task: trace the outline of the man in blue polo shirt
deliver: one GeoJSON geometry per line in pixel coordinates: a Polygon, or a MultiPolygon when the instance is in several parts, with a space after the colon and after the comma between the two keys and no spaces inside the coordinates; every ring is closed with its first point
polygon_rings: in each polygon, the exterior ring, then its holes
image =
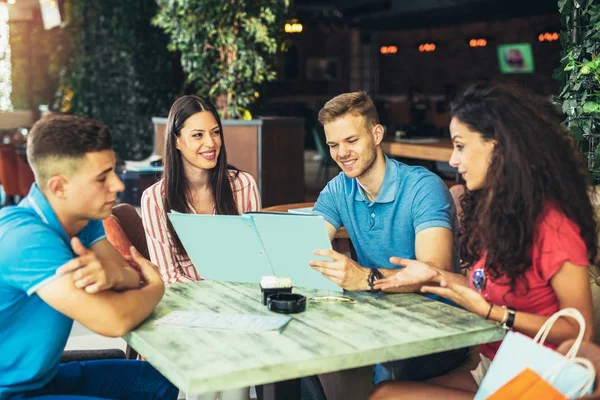
{"type": "Polygon", "coordinates": [[[43,398],[97,399],[102,398],[155,399],[176,399],[178,390],[146,362],[129,360],[108,360],[60,364],[60,357],[64,349],[74,320],[102,335],[118,337],[135,327],[149,315],[164,294],[164,286],[155,266],[132,249],[132,257],[139,267],[139,273],[130,267],[106,238],[101,220],[109,216],[118,192],[124,187],[115,173],[115,158],[109,133],[99,122],[69,115],[50,115],[43,118],[35,124],[28,136],[27,158],[37,178],[28,195],[19,205],[0,209],[0,342],[0,399],[43,398]]]}
{"type": "MultiPolygon", "coordinates": [[[[344,93],[328,101],[319,113],[319,121],[323,124],[331,155],[343,172],[329,182],[318,198],[312,211],[324,217],[331,240],[342,225],[347,230],[358,257],[357,262],[333,250],[318,250],[315,254],[330,257],[332,261],[315,260],[310,263],[313,268],[346,290],[373,290],[373,284],[376,279],[393,275],[402,267],[400,259],[416,259],[443,270],[453,271],[458,264],[455,255],[454,243],[455,213],[450,193],[439,177],[422,167],[409,166],[386,157],[381,147],[385,129],[380,125],[374,103],[365,92],[344,93]]],[[[458,365],[466,358],[467,350],[460,350],[376,366],[373,378],[374,385],[389,379],[422,380],[445,373],[458,365]]],[[[421,286],[414,286],[401,291],[418,291],[421,286]]]]}

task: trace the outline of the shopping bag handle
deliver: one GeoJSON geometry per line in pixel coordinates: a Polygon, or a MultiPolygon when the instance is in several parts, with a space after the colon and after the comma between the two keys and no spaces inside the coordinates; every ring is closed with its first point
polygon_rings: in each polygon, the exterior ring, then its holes
{"type": "Polygon", "coordinates": [[[570,317],[576,320],[580,327],[579,333],[571,348],[565,356],[568,359],[573,359],[577,355],[585,333],[586,325],[585,320],[579,310],[572,308],[566,308],[561,310],[560,310],[547,319],[534,338],[534,342],[538,343],[543,345],[554,323],[561,317],[570,317]]]}
{"type": "Polygon", "coordinates": [[[555,380],[556,380],[564,367],[568,364],[579,364],[585,367],[588,373],[585,380],[577,387],[574,388],[566,394],[569,399],[576,398],[586,395],[592,392],[594,386],[596,375],[596,371],[594,365],[587,359],[579,357],[576,357],[571,359],[565,359],[554,368],[543,378],[550,383],[554,385],[555,380]]]}

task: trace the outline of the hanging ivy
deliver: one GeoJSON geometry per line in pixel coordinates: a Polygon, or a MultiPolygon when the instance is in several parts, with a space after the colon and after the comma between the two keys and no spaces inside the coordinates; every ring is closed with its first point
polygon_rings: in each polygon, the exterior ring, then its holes
{"type": "Polygon", "coordinates": [[[156,0],[132,0],[128,1],[106,0],[69,0],[70,23],[67,27],[72,41],[72,56],[69,66],[63,76],[54,108],[64,111],[97,119],[110,127],[116,152],[122,159],[141,159],[150,155],[153,148],[153,136],[152,116],[162,116],[167,114],[170,105],[180,88],[174,82],[172,56],[167,49],[167,38],[161,30],[151,25],[151,20],[157,11],[156,0]]]}
{"type": "Polygon", "coordinates": [[[558,3],[563,29],[560,36],[562,47],[562,58],[559,66],[554,76],[562,82],[562,88],[558,100],[566,117],[566,123],[573,135],[579,143],[586,157],[587,165],[594,179],[596,184],[600,183],[600,46],[600,4],[595,0],[560,0],[558,3]]]}

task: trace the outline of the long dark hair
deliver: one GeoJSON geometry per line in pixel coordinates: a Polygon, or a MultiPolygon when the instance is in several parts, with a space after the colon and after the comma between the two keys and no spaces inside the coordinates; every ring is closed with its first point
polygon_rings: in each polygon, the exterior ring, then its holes
{"type": "Polygon", "coordinates": [[[493,280],[510,285],[510,291],[514,292],[518,281],[524,281],[525,294],[529,288],[523,276],[532,265],[532,249],[534,244],[538,219],[546,206],[552,204],[578,226],[588,252],[588,258],[593,261],[597,253],[597,234],[594,211],[590,198],[590,181],[580,153],[562,122],[562,116],[550,101],[533,95],[513,85],[486,83],[473,85],[451,105],[451,114],[474,131],[479,132],[484,140],[496,140],[483,190],[471,191],[467,190],[461,199],[463,210],[459,235],[461,242],[461,255],[463,262],[471,265],[485,255],[486,259],[485,267],[493,280]]]}
{"type": "MultiPolygon", "coordinates": [[[[207,111],[212,113],[218,124],[221,141],[221,146],[215,169],[210,170],[210,181],[215,203],[216,213],[224,215],[235,215],[239,214],[232,192],[228,169],[235,170],[236,177],[239,172],[235,167],[228,165],[226,150],[220,118],[215,108],[207,99],[194,95],[186,95],[175,101],[170,110],[165,133],[166,138],[164,168],[163,178],[164,182],[164,192],[163,202],[166,212],[173,210],[184,213],[192,213],[188,205],[192,198],[191,188],[184,172],[181,153],[176,147],[176,140],[181,135],[181,130],[187,119],[198,112],[207,111]]],[[[171,223],[167,220],[169,232],[174,240],[179,255],[188,255],[185,250],[171,223]]]]}

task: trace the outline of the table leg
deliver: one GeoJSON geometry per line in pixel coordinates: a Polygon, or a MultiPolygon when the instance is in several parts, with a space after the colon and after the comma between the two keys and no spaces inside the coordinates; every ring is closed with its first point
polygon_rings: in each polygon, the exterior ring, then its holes
{"type": "Polygon", "coordinates": [[[293,379],[291,380],[283,381],[270,384],[256,386],[257,398],[259,400],[300,400],[301,396],[301,390],[300,379],[293,379]]]}

